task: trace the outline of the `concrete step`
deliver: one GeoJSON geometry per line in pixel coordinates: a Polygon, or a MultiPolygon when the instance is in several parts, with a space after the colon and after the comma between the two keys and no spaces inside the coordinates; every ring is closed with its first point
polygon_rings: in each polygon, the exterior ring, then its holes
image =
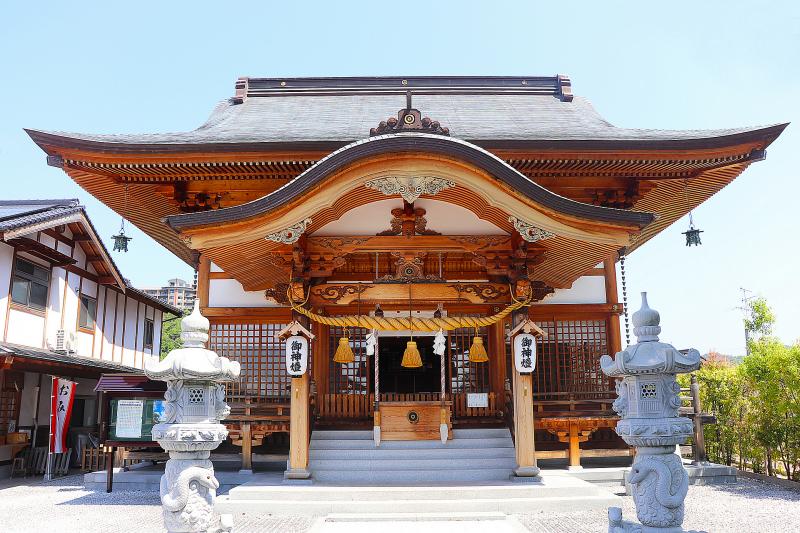
{"type": "Polygon", "coordinates": [[[316,448],[310,451],[310,460],[325,460],[329,459],[342,460],[400,459],[408,458],[412,454],[415,459],[451,459],[456,458],[460,459],[471,458],[483,459],[494,458],[515,458],[515,451],[513,447],[479,448],[455,448],[451,447],[431,448],[423,448],[415,449],[411,452],[407,449],[395,449],[382,447],[367,449],[322,449],[316,448]]]}
{"type": "Polygon", "coordinates": [[[428,471],[475,469],[487,468],[494,469],[512,469],[517,465],[514,457],[479,458],[469,457],[465,458],[455,457],[444,457],[428,459],[419,458],[408,454],[402,458],[392,458],[380,457],[376,459],[357,458],[353,459],[318,459],[314,454],[309,463],[309,469],[313,472],[325,470],[335,470],[358,471],[381,469],[382,470],[430,470],[428,471]]]}
{"type": "Polygon", "coordinates": [[[349,513],[334,513],[325,517],[324,522],[358,523],[369,522],[385,522],[389,523],[414,521],[415,522],[424,522],[485,521],[506,521],[508,517],[505,513],[493,512],[479,512],[445,513],[438,512],[436,513],[379,513],[368,515],[349,513]]]}
{"type": "MultiPolygon", "coordinates": [[[[510,438],[496,438],[476,439],[472,438],[462,439],[452,439],[443,444],[438,440],[396,441],[382,441],[379,448],[397,450],[427,449],[478,448],[513,448],[513,442],[510,438]]],[[[372,440],[350,439],[343,439],[339,440],[329,439],[311,440],[310,450],[323,449],[375,449],[376,447],[372,440]]]]}

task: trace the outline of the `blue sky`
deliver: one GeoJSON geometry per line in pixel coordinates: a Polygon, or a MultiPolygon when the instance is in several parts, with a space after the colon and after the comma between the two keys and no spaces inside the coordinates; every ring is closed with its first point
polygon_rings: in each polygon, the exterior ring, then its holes
{"type": "MultiPolygon", "coordinates": [[[[766,297],[778,315],[777,333],[787,344],[800,337],[799,229],[800,189],[796,161],[800,140],[800,2],[673,1],[657,4],[641,2],[434,2],[429,0],[397,2],[129,2],[5,2],[0,9],[0,180],[4,198],[80,197],[102,235],[110,237],[119,228],[119,217],[92,198],[60,171],[45,165],[44,155],[21,128],[104,133],[180,131],[200,126],[216,102],[232,95],[237,76],[456,75],[570,75],[575,94],[588,97],[609,122],[626,127],[693,129],[794,122],[770,149],[766,158],[694,212],[696,224],[703,230],[703,247],[688,249],[682,244],[685,218],[634,253],[627,262],[630,294],[648,290],[650,304],[662,313],[663,339],[683,347],[743,353],[739,286],[766,297]]],[[[191,279],[190,269],[135,228],[130,253],[114,256],[124,273],[137,285],[158,284],[176,275],[191,279]]]]}

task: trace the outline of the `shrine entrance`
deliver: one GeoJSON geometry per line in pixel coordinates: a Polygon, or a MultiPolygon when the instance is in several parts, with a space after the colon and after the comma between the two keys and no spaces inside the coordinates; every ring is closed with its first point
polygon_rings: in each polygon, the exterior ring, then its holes
{"type": "Polygon", "coordinates": [[[422,360],[422,366],[418,368],[406,368],[401,365],[403,353],[406,348],[408,337],[393,337],[385,336],[380,339],[379,350],[379,381],[380,391],[385,394],[404,394],[439,393],[441,388],[441,368],[439,358],[433,351],[433,336],[418,336],[414,338],[422,360]]]}

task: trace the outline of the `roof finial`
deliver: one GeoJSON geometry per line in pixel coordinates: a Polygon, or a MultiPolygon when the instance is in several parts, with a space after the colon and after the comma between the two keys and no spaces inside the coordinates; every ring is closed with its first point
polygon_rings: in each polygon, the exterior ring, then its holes
{"type": "Polygon", "coordinates": [[[406,92],[406,109],[411,111],[412,107],[412,93],[410,90],[406,92]]]}

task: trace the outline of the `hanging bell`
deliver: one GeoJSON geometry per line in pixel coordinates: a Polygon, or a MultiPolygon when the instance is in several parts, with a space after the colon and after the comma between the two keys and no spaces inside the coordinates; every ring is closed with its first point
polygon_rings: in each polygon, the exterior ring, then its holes
{"type": "Polygon", "coordinates": [[[342,364],[347,363],[352,363],[355,359],[354,354],[350,346],[350,342],[349,338],[346,333],[339,341],[338,347],[334,355],[334,362],[342,364]]]}
{"type": "Polygon", "coordinates": [[[472,363],[482,363],[488,361],[488,355],[485,348],[482,337],[476,335],[473,340],[472,344],[469,351],[469,361],[472,363]]]}
{"type": "Polygon", "coordinates": [[[418,350],[416,341],[411,340],[407,342],[407,347],[403,355],[401,366],[405,368],[418,368],[422,366],[422,362],[419,350],[418,350]]]}

